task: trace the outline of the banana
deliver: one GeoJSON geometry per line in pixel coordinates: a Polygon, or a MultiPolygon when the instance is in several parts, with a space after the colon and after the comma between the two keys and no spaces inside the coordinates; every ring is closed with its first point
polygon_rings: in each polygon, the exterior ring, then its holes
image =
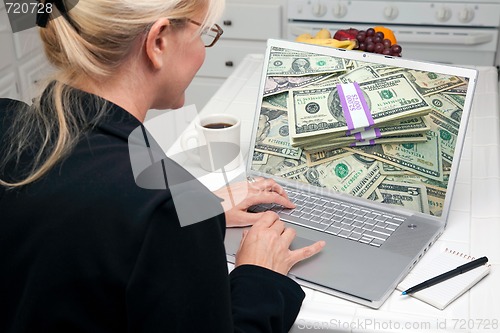
{"type": "Polygon", "coordinates": [[[357,40],[338,40],[331,37],[330,31],[326,29],[322,29],[317,32],[315,37],[308,33],[304,33],[296,37],[295,41],[309,44],[320,45],[338,48],[343,48],[349,50],[354,49],[357,45],[357,40]]]}
{"type": "Polygon", "coordinates": [[[351,44],[354,44],[349,40],[341,41],[331,38],[312,38],[308,39],[296,40],[298,41],[310,44],[327,46],[332,47],[338,48],[342,48],[355,47],[351,44]]]}
{"type": "Polygon", "coordinates": [[[357,40],[349,40],[350,44],[350,45],[345,48],[348,50],[352,50],[357,47],[358,43],[357,44],[357,40]]]}
{"type": "Polygon", "coordinates": [[[314,37],[310,34],[308,33],[304,33],[296,37],[296,41],[299,42],[304,42],[308,40],[313,38],[314,37]]]}

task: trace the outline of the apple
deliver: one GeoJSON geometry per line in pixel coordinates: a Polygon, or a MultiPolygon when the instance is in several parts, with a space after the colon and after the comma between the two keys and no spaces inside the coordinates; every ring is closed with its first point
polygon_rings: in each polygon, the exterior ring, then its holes
{"type": "Polygon", "coordinates": [[[355,40],[357,35],[359,31],[358,30],[353,28],[348,28],[350,29],[341,29],[336,32],[333,37],[334,39],[339,40],[355,40]]]}
{"type": "Polygon", "coordinates": [[[359,32],[359,30],[354,28],[350,28],[346,30],[353,36],[357,36],[357,35],[359,32]]]}

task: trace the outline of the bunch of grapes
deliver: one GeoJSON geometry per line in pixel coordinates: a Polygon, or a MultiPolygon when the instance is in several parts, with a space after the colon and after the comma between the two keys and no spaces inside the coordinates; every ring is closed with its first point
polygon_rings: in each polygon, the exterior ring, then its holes
{"type": "Polygon", "coordinates": [[[401,57],[401,53],[402,49],[400,45],[396,44],[390,45],[392,44],[389,39],[385,38],[384,33],[380,31],[376,32],[373,28],[369,28],[365,31],[359,30],[356,36],[358,43],[358,49],[366,52],[377,53],[385,55],[396,56],[401,57]]]}

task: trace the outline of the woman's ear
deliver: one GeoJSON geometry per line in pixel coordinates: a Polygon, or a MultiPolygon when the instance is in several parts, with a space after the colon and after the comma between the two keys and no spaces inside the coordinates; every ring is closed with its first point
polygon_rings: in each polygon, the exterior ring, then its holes
{"type": "Polygon", "coordinates": [[[163,18],[158,20],[153,24],[148,33],[146,37],[145,48],[146,54],[154,69],[160,69],[163,65],[165,52],[167,52],[167,32],[170,22],[167,18],[163,18]]]}

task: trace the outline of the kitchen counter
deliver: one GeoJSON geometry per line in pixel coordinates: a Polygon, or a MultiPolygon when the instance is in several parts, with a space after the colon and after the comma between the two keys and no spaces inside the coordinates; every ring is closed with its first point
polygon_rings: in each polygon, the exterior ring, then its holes
{"type": "MultiPolygon", "coordinates": [[[[500,331],[500,243],[498,239],[500,232],[500,115],[498,99],[498,73],[496,67],[478,67],[480,72],[456,186],[456,193],[453,199],[447,229],[417,265],[430,260],[446,248],[477,256],[488,256],[491,270],[489,275],[443,310],[439,310],[426,303],[410,297],[402,297],[400,291],[395,291],[380,309],[376,310],[304,287],[306,297],[292,332],[312,331],[369,332],[395,332],[411,330],[419,332],[471,332],[482,331],[489,332],[500,331]]],[[[245,159],[249,147],[252,125],[256,107],[263,56],[250,53],[206,105],[200,114],[227,113],[237,115],[242,121],[241,143],[245,159]]],[[[225,184],[222,175],[214,173],[203,178],[206,185],[213,189],[225,184]]],[[[245,172],[242,166],[226,175],[230,178],[245,172]]]]}

